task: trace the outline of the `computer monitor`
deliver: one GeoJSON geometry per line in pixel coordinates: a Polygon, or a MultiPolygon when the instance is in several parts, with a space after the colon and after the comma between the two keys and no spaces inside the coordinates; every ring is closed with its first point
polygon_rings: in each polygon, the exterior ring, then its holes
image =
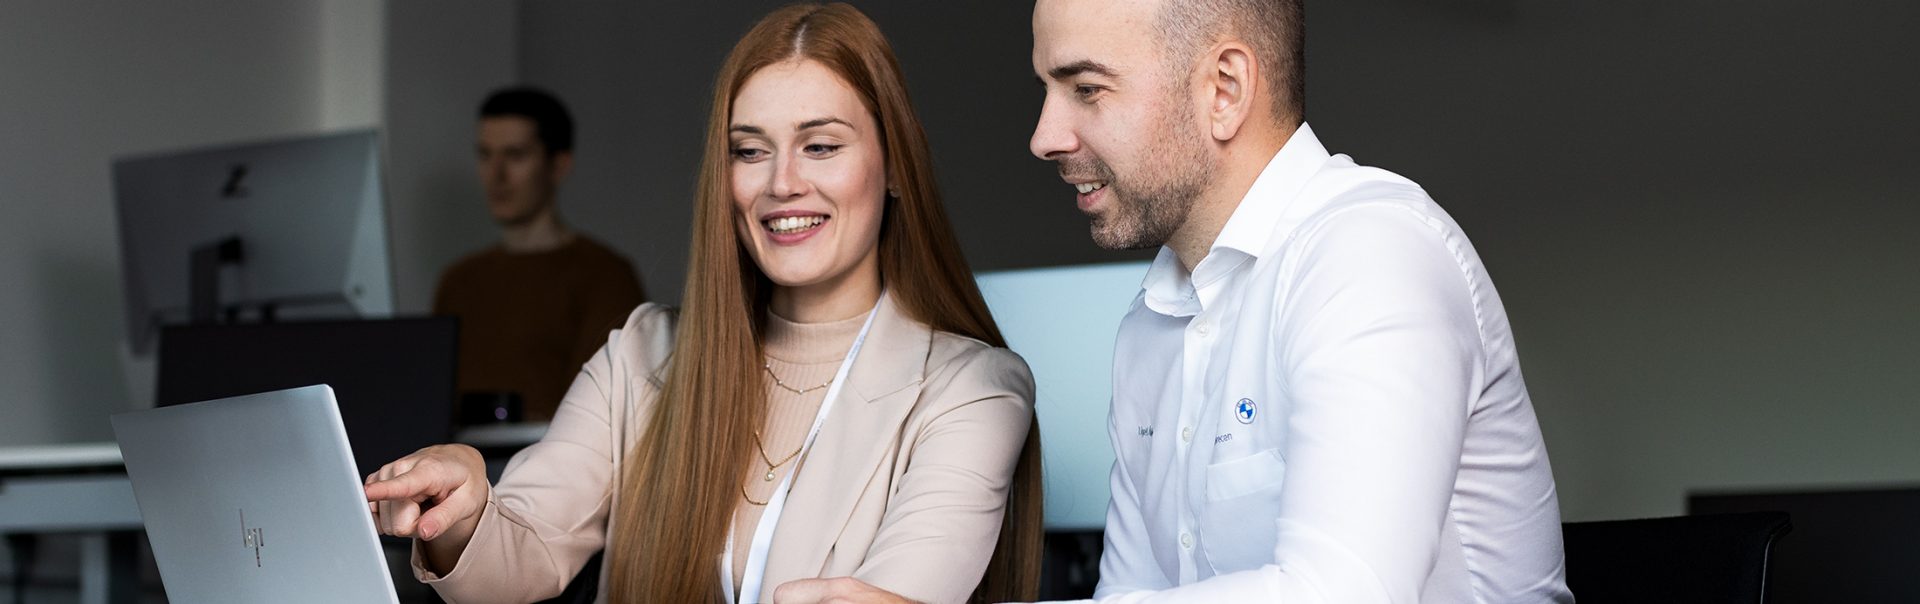
{"type": "Polygon", "coordinates": [[[1045,500],[1045,527],[1051,531],[1102,529],[1109,500],[1109,475],[1114,459],[1107,428],[1110,404],[1113,349],[1119,323],[1139,292],[1148,266],[1147,261],[983,272],[976,276],[981,291],[1010,348],[1025,359],[1034,375],[1037,395],[1036,410],[1042,435],[1045,500]]]}
{"type": "Polygon", "coordinates": [[[126,157],[112,163],[120,233],[128,341],[136,354],[147,354],[160,325],[185,323],[193,318],[195,294],[199,290],[204,322],[224,319],[383,317],[392,314],[393,298],[378,137],[374,130],[355,131],[126,157]],[[193,270],[196,256],[204,261],[198,278],[193,270]]]}
{"type": "Polygon", "coordinates": [[[449,442],[452,433],[458,327],[453,317],[378,320],[296,321],[259,324],[166,326],[159,343],[156,403],[165,406],[322,384],[331,385],[362,477],[391,461],[427,445],[449,442]]]}

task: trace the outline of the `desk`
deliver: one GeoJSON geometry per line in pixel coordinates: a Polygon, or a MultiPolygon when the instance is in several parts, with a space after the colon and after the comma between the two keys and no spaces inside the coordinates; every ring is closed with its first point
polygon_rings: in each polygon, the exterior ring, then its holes
{"type": "MultiPolygon", "coordinates": [[[[70,532],[81,533],[81,604],[115,604],[138,600],[137,533],[144,527],[117,443],[101,442],[0,448],[0,534],[70,532]]],[[[545,423],[485,425],[461,429],[454,441],[474,446],[488,455],[490,467],[524,446],[538,441],[548,428],[545,423]]]]}
{"type": "Polygon", "coordinates": [[[138,594],[136,533],[142,527],[140,514],[116,444],[110,442],[0,448],[0,533],[76,532],[81,534],[80,604],[103,604],[136,601],[138,594]]]}
{"type": "Polygon", "coordinates": [[[0,476],[36,470],[63,470],[93,468],[120,468],[123,462],[117,443],[101,442],[0,448],[0,476]]]}
{"type": "Polygon", "coordinates": [[[455,442],[472,446],[483,451],[491,449],[509,449],[516,450],[535,443],[543,437],[549,426],[545,422],[490,424],[466,427],[458,431],[455,436],[455,442]]]}

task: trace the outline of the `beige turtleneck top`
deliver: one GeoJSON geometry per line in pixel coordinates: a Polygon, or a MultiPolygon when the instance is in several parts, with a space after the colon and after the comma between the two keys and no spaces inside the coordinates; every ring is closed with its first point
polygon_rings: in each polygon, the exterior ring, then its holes
{"type": "Polygon", "coordinates": [[[741,589],[746,562],[754,533],[765,509],[764,502],[768,501],[784,478],[803,461],[797,454],[811,427],[830,384],[867,317],[866,312],[845,320],[823,323],[796,323],[769,312],[764,343],[765,360],[771,373],[764,371],[768,404],[765,423],[760,432],[761,441],[750,459],[742,487],[744,497],[737,502],[732,529],[733,539],[732,572],[735,594],[741,589]]]}

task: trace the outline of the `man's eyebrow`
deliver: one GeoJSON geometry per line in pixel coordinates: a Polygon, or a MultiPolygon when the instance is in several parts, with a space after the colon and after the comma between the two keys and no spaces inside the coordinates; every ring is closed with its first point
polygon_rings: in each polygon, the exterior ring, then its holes
{"type": "Polygon", "coordinates": [[[845,120],[833,117],[822,117],[813,119],[803,122],[798,125],[798,130],[806,130],[832,124],[839,124],[850,128],[854,127],[845,120]]]}
{"type": "Polygon", "coordinates": [[[1084,73],[1091,73],[1110,78],[1119,78],[1117,72],[1107,65],[1090,60],[1083,59],[1052,68],[1047,73],[1048,77],[1057,80],[1063,80],[1084,73]]]}

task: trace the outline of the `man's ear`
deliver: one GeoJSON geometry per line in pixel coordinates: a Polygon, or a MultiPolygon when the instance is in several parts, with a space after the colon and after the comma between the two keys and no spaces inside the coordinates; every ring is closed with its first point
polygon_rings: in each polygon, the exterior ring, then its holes
{"type": "Polygon", "coordinates": [[[553,154],[550,160],[550,174],[552,179],[555,183],[562,181],[569,176],[573,165],[573,156],[571,151],[562,151],[553,154]]]}
{"type": "Polygon", "coordinates": [[[1216,142],[1226,142],[1236,137],[1249,118],[1256,110],[1257,100],[1263,92],[1260,88],[1260,67],[1251,49],[1243,43],[1229,40],[1216,46],[1208,52],[1204,82],[1210,97],[1208,107],[1210,134],[1216,142]]]}

